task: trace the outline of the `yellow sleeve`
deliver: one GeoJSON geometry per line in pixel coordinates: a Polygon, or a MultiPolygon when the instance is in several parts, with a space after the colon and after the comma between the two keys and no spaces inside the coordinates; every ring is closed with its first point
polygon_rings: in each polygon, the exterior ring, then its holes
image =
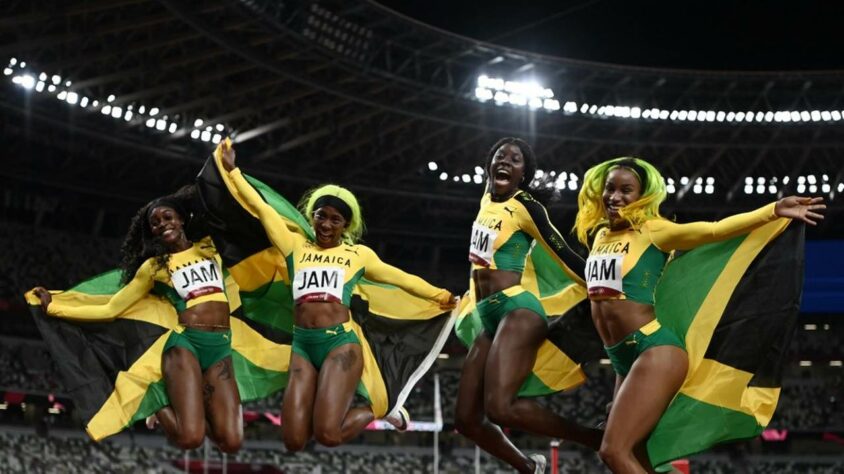
{"type": "Polygon", "coordinates": [[[153,259],[149,259],[141,265],[132,280],[112,296],[106,304],[96,305],[73,305],[54,300],[49,305],[46,311],[49,315],[65,319],[90,322],[107,321],[113,320],[132,305],[147,295],[154,285],[153,259]]]}
{"type": "Polygon", "coordinates": [[[239,168],[234,168],[229,175],[239,194],[257,215],[262,224],[269,239],[272,243],[285,257],[293,253],[298,240],[304,240],[303,236],[289,230],[284,220],[269,204],[265,202],[256,189],[249,184],[243,176],[239,168]]]}
{"type": "Polygon", "coordinates": [[[716,222],[698,222],[679,224],[663,219],[653,219],[644,223],[642,229],[648,232],[653,243],[662,251],[681,250],[687,250],[705,244],[723,240],[747,233],[764,224],[776,219],[775,208],[775,202],[753,211],[731,216],[716,222]]]}
{"type": "Polygon", "coordinates": [[[524,206],[526,213],[519,212],[519,226],[551,255],[568,276],[580,285],[585,286],[584,274],[585,264],[583,258],[574,251],[551,222],[544,206],[533,198],[520,192],[515,198],[524,206]]]}
{"type": "Polygon", "coordinates": [[[447,299],[451,299],[451,293],[447,290],[433,286],[420,277],[405,272],[391,265],[384,263],[372,249],[362,245],[357,246],[362,250],[361,254],[365,257],[364,259],[365,277],[370,280],[396,286],[406,291],[411,294],[424,299],[445,303],[447,299]]]}

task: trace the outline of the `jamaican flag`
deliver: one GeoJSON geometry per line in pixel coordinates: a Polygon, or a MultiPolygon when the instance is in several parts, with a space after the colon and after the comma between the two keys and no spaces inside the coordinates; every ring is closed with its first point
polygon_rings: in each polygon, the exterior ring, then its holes
{"type": "MultiPolygon", "coordinates": [[[[164,345],[172,332],[183,330],[178,324],[178,315],[173,303],[175,290],[168,285],[157,282],[151,293],[108,322],[74,322],[44,314],[38,298],[30,291],[26,296],[37,325],[56,363],[67,393],[73,400],[91,438],[98,441],[116,433],[156,412],[169,403],[161,369],[164,345]]],[[[289,338],[278,337],[261,321],[251,319],[242,306],[238,288],[231,275],[224,271],[227,295],[232,313],[230,323],[232,331],[232,360],[241,399],[245,401],[267,397],[284,386],[290,349],[289,338]]],[[[51,292],[53,300],[66,306],[104,305],[121,287],[119,270],[113,270],[81,283],[67,291],[51,292]]]]}
{"type": "MultiPolygon", "coordinates": [[[[549,318],[549,331],[546,339],[539,348],[532,372],[520,390],[519,395],[525,397],[542,396],[573,388],[585,382],[585,375],[581,367],[582,363],[605,357],[602,344],[592,322],[585,289],[570,278],[559,266],[542,246],[535,245],[529,255],[522,275],[521,286],[537,296],[549,318]]],[[[471,344],[483,328],[476,306],[474,284],[470,279],[469,291],[461,300],[455,327],[458,337],[468,348],[471,344]]]]}
{"type": "Polygon", "coordinates": [[[790,220],[778,219],[742,236],[721,242],[702,246],[673,259],[668,265],[656,289],[655,308],[660,323],[684,338],[689,357],[689,372],[682,387],[656,426],[647,443],[650,460],[654,466],[702,451],[717,443],[750,438],[759,435],[772,418],[780,392],[782,369],[790,339],[796,326],[803,280],[804,225],[789,225],[790,220]]]}
{"type": "MultiPolygon", "coordinates": [[[[382,417],[401,408],[414,385],[432,365],[449,335],[454,322],[449,313],[442,313],[436,304],[412,295],[396,287],[362,279],[354,289],[350,306],[352,326],[361,342],[365,368],[357,391],[369,401],[376,417],[382,417]]],[[[222,166],[219,146],[197,177],[197,185],[201,201],[206,210],[212,236],[223,261],[240,288],[246,312],[289,340],[292,334],[294,305],[291,288],[291,278],[285,257],[271,244],[257,215],[240,195],[222,166]]],[[[293,205],[264,183],[244,174],[245,178],[280,215],[290,230],[313,240],[313,230],[308,222],[293,205]]],[[[278,357],[288,361],[289,353],[279,353],[278,357]]]]}

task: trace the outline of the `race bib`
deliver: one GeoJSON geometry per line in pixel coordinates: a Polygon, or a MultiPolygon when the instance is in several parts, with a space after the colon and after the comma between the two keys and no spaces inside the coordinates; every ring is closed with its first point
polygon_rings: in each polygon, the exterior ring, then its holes
{"type": "Polygon", "coordinates": [[[599,296],[610,297],[619,295],[623,293],[622,278],[622,273],[623,255],[615,254],[605,254],[601,255],[589,256],[586,262],[586,267],[585,274],[588,292],[590,296],[599,296]]]}
{"type": "Polygon", "coordinates": [[[176,270],[171,275],[171,282],[181,298],[186,301],[204,295],[224,292],[224,287],[222,273],[220,266],[213,260],[203,260],[190,264],[176,270]]]}
{"type": "Polygon", "coordinates": [[[493,245],[499,233],[491,229],[477,223],[473,223],[469,255],[469,260],[478,265],[489,267],[493,256],[493,245]]]}
{"type": "Polygon", "coordinates": [[[327,301],[342,302],[345,277],[345,268],[333,267],[309,267],[296,271],[292,286],[293,296],[295,301],[327,301]]]}

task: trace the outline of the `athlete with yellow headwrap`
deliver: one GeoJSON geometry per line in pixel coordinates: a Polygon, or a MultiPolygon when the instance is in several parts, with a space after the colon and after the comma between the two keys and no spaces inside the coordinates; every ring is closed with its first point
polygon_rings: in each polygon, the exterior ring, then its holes
{"type": "MultiPolygon", "coordinates": [[[[350,407],[365,367],[361,342],[350,316],[350,305],[354,288],[362,278],[395,286],[418,297],[435,303],[444,311],[454,308],[455,298],[446,290],[432,286],[420,278],[406,273],[381,261],[369,247],[357,243],[364,230],[360,207],[354,195],[346,189],[335,185],[321,186],[306,194],[299,207],[313,227],[313,240],[289,229],[285,221],[261,196],[242,174],[235,162],[235,152],[228,141],[221,144],[223,166],[238,195],[261,222],[271,243],[285,258],[291,282],[292,297],[295,305],[292,350],[288,373],[289,378],[283,401],[282,412],[283,439],[288,451],[302,450],[313,435],[320,444],[336,446],[356,437],[376,417],[371,407],[350,407]]],[[[409,420],[403,409],[400,416],[386,419],[400,429],[405,428],[409,420]]]]}
{"type": "MultiPolygon", "coordinates": [[[[578,239],[585,244],[594,235],[586,265],[585,276],[594,322],[617,376],[615,394],[599,455],[614,473],[650,473],[655,446],[648,444],[648,453],[633,450],[650,435],[692,369],[686,343],[689,339],[661,324],[655,313],[655,291],[671,251],[684,250],[746,234],[781,217],[801,220],[812,225],[822,218],[822,198],[787,197],[751,212],[735,215],[716,222],[676,223],[661,217],[659,207],[666,197],[665,183],[659,172],[646,161],[635,158],[618,158],[598,164],[587,171],[578,199],[579,209],[575,225],[578,239]]],[[[660,317],[670,317],[681,309],[668,307],[660,317]]]]}

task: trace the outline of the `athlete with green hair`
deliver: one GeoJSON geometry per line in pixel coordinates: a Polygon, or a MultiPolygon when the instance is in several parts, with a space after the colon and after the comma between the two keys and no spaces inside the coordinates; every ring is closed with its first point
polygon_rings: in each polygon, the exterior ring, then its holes
{"type": "MultiPolygon", "coordinates": [[[[227,141],[221,145],[223,165],[241,197],[256,211],[270,241],[287,260],[292,279],[292,291],[295,304],[292,351],[282,409],[283,442],[290,452],[303,449],[312,436],[323,445],[336,446],[355,438],[375,418],[371,407],[350,407],[364,367],[361,343],[353,329],[349,308],[353,289],[361,278],[396,286],[414,295],[437,303],[443,311],[454,309],[455,299],[449,291],[435,287],[416,276],[411,275],[381,261],[369,247],[358,243],[364,229],[360,207],[354,195],[346,189],[335,185],[323,185],[307,193],[300,203],[301,210],[312,224],[315,236],[314,242],[288,228],[283,220],[246,180],[235,163],[235,151],[227,141]]],[[[401,430],[407,427],[407,412],[402,410],[398,419],[385,419],[401,430]]]]}
{"type": "Polygon", "coordinates": [[[812,225],[822,218],[823,199],[790,196],[751,212],[735,215],[716,222],[675,223],[662,217],[658,208],[666,197],[665,183],[659,171],[645,160],[624,157],[606,161],[588,170],[578,197],[579,209],[574,227],[579,240],[588,245],[589,237],[594,237],[586,265],[585,276],[594,322],[617,376],[614,398],[599,453],[603,461],[616,473],[636,473],[653,472],[647,456],[638,450],[682,385],[688,371],[688,355],[680,338],[657,321],[654,310],[654,290],[672,250],[683,250],[745,234],[762,225],[779,217],[798,219],[812,225]]]}

